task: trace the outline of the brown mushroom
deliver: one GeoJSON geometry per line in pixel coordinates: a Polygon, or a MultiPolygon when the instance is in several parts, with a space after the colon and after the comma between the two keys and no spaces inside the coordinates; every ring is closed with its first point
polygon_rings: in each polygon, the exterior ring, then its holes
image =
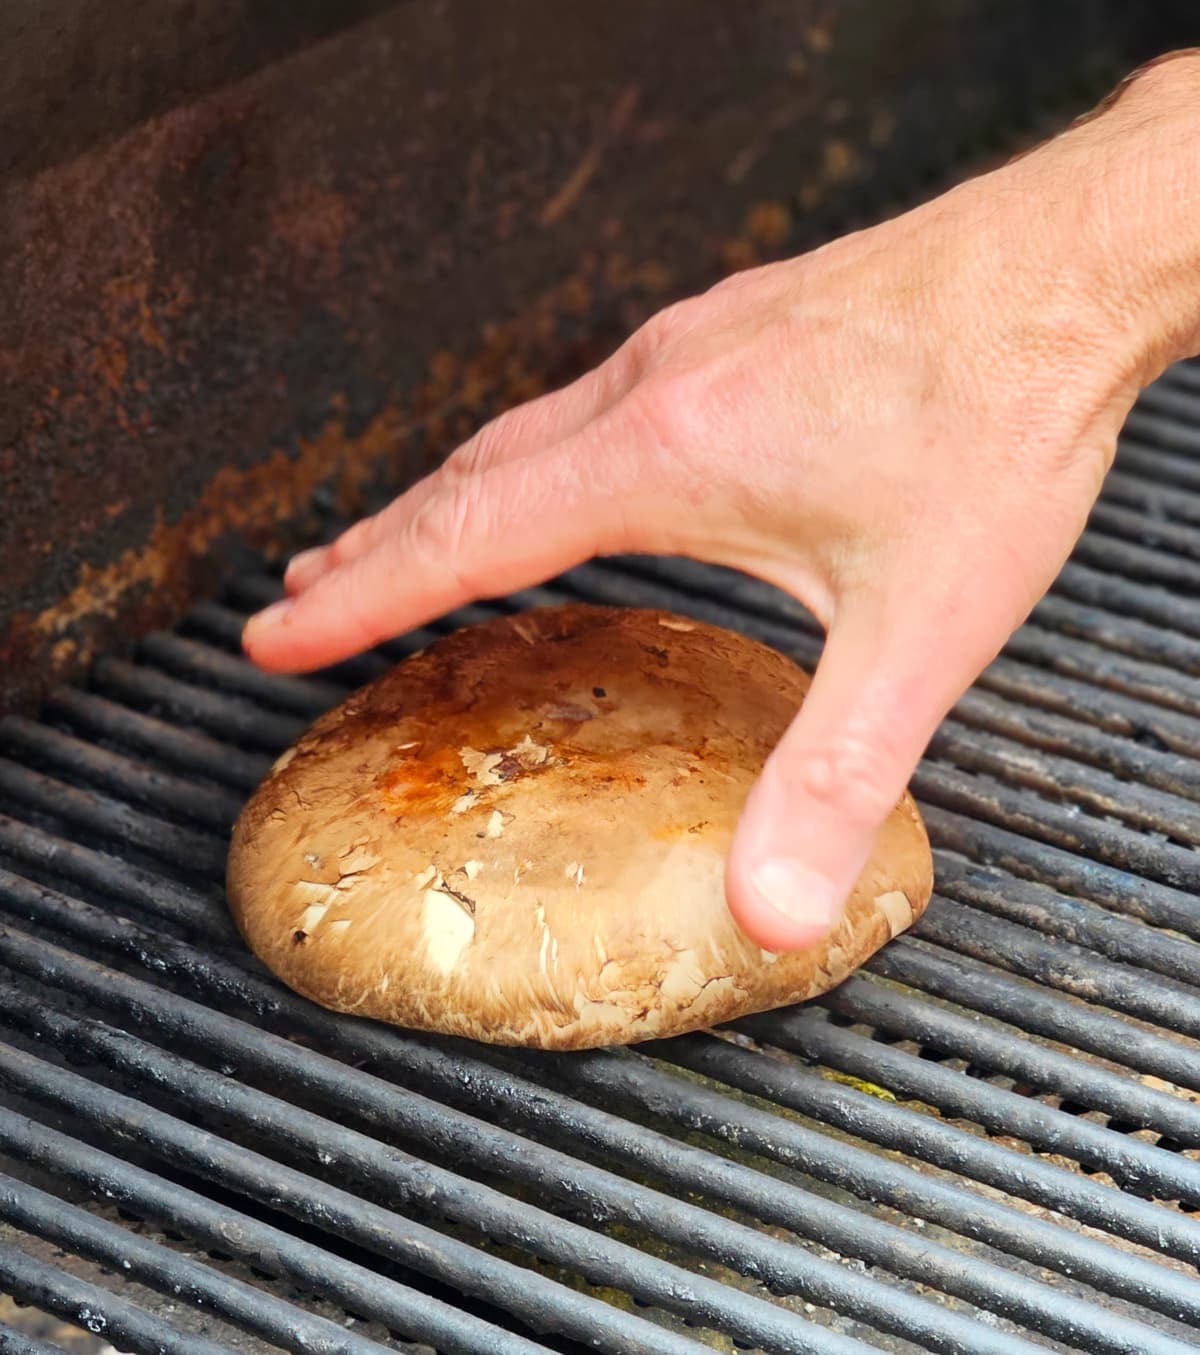
{"type": "Polygon", "coordinates": [[[803,699],[809,678],[782,654],[738,634],[657,611],[568,606],[505,617],[457,632],[410,658],[321,718],[278,762],[247,805],[235,829],[228,870],[229,905],[252,950],[288,985],[329,1008],[496,1043],[578,1048],[668,1036],[810,997],[836,984],[925,909],[932,887],[931,855],[923,825],[908,795],[888,817],[837,930],[825,942],[793,955],[764,952],[738,929],[724,904],[724,861],[744,799],[765,758],[803,699]]]}

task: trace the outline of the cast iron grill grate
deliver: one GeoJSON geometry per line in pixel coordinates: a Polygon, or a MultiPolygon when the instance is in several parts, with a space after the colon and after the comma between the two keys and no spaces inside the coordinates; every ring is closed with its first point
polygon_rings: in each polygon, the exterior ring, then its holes
{"type": "MultiPolygon", "coordinates": [[[[1142,397],[1092,523],[1054,589],[937,735],[915,783],[938,849],[938,895],[921,924],[823,1002],[636,1051],[545,1058],[425,1039],[324,1013],[281,989],[238,946],[220,900],[225,835],[241,801],[280,749],[349,688],[446,628],[504,609],[570,598],[665,606],[743,629],[813,663],[821,641],[810,617],[771,589],[719,570],[639,559],[589,564],[546,588],[476,608],[313,680],[259,675],[236,655],[244,612],[279,593],[269,573],[250,574],[127,660],[98,660],[89,686],[55,692],[40,718],[0,723],[0,1288],[135,1351],[410,1351],[510,1355],[547,1351],[663,1355],[714,1349],[849,1355],[874,1349],[1008,1355],[1039,1349],[1165,1355],[1200,1344],[1200,693],[1200,366],[1181,365],[1142,397]]],[[[0,1351],[45,1345],[0,1329],[0,1351]]]]}

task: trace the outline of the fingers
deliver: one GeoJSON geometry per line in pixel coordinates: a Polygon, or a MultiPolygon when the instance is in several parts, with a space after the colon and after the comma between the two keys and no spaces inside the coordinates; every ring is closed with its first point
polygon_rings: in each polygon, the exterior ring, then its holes
{"type": "Polygon", "coordinates": [[[591,428],[551,451],[500,464],[427,497],[415,510],[350,561],[320,577],[304,591],[251,618],[242,641],[253,662],[275,671],[304,671],[327,665],[432,619],[468,601],[526,587],[597,554],[623,549],[628,527],[624,505],[637,497],[616,481],[630,462],[599,454],[603,436],[591,428]]]}
{"type": "Polygon", "coordinates": [[[956,623],[957,634],[936,624],[937,609],[923,610],[917,596],[889,589],[889,597],[842,604],[804,707],[773,752],[747,801],[728,862],[726,888],[731,911],[745,932],[766,949],[781,952],[812,945],[832,929],[871,852],[877,830],[898,801],[937,724],[993,654],[990,630],[973,619],[956,623]]]}
{"type": "Polygon", "coordinates": [[[285,589],[291,597],[305,591],[331,570],[346,566],[375,548],[389,533],[398,530],[433,496],[446,492],[454,483],[509,461],[540,453],[571,437],[608,410],[623,396],[633,378],[632,352],[624,348],[606,362],[563,389],[540,397],[497,416],[454,452],[446,463],[380,512],[355,524],[329,545],[301,552],[290,561],[285,576],[285,589]]]}

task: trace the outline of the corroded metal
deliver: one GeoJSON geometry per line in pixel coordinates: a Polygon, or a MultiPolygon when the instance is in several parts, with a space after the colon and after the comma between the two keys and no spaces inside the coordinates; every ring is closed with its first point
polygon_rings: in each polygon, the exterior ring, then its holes
{"type": "Polygon", "coordinates": [[[994,144],[1031,109],[1061,95],[1074,108],[1125,66],[1132,35],[1119,5],[1074,1],[1046,20],[1033,0],[1007,7],[943,0],[885,10],[861,0],[761,0],[739,7],[708,0],[575,6],[454,0],[435,6],[378,3],[333,7],[192,6],[183,29],[167,29],[156,5],[76,6],[61,25],[0,18],[0,123],[16,135],[0,159],[0,648],[0,708],[31,696],[93,655],[170,618],[232,562],[237,542],[279,548],[316,531],[321,506],[347,513],[415,477],[486,416],[577,372],[663,301],[735,267],[815,242],[842,224],[887,209],[928,176],[994,144]],[[1026,41],[1041,25],[1071,22],[1071,56],[1026,41]]]}

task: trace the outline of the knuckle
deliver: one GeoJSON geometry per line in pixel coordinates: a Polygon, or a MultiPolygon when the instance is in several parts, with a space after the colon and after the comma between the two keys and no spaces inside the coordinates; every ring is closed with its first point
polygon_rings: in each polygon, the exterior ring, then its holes
{"type": "Polygon", "coordinates": [[[378,590],[369,585],[369,579],[363,578],[367,571],[365,562],[359,562],[339,576],[328,597],[329,613],[338,617],[339,624],[356,650],[367,650],[386,637],[386,630],[378,613],[378,590]]]}
{"type": "Polygon", "coordinates": [[[692,371],[659,374],[642,382],[630,396],[626,412],[642,433],[658,448],[676,451],[696,445],[703,438],[708,400],[704,380],[692,371]]]}
{"type": "Polygon", "coordinates": [[[421,564],[438,563],[455,553],[461,534],[461,503],[464,496],[458,486],[453,486],[421,506],[410,520],[406,539],[403,544],[404,553],[421,564]]]}
{"type": "Polygon", "coordinates": [[[426,502],[411,518],[402,550],[407,564],[416,566],[423,571],[438,571],[449,574],[464,587],[469,581],[469,542],[483,510],[473,479],[467,478],[449,486],[445,492],[426,502]]]}
{"type": "Polygon", "coordinates": [[[371,517],[360,521],[340,534],[329,546],[328,562],[334,566],[340,566],[356,558],[369,538],[371,517]]]}
{"type": "Polygon", "coordinates": [[[674,303],[658,311],[642,324],[626,343],[625,349],[635,373],[644,374],[654,370],[661,362],[664,354],[691,324],[695,313],[696,299],[692,298],[674,303]]]}
{"type": "Polygon", "coordinates": [[[623,369],[631,382],[641,379],[654,368],[664,344],[659,318],[656,314],[629,337],[614,356],[613,363],[623,369]]]}
{"type": "Polygon", "coordinates": [[[802,796],[827,804],[855,824],[870,824],[882,818],[891,810],[900,793],[894,786],[894,758],[883,740],[854,738],[817,750],[800,760],[792,777],[802,796]]]}
{"type": "Polygon", "coordinates": [[[509,411],[490,420],[466,441],[456,448],[446,460],[442,469],[442,476],[449,481],[470,477],[487,469],[500,455],[503,449],[511,440],[514,431],[515,411],[509,411]]]}

